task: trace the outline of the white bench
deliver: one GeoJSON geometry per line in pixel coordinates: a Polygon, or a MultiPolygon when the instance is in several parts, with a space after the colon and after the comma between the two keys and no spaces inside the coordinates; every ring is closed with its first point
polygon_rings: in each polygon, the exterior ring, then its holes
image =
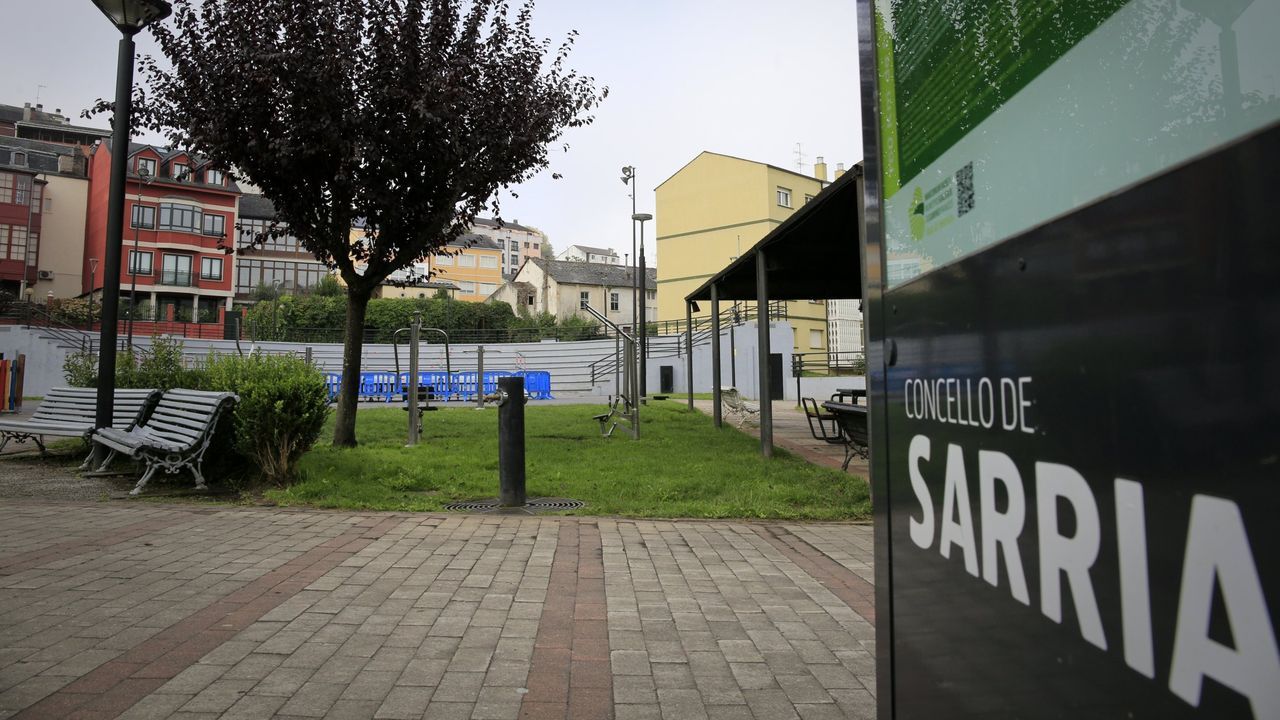
{"type": "MultiPolygon", "coordinates": [[[[42,455],[48,453],[44,444],[44,436],[88,438],[95,429],[97,390],[93,388],[51,388],[31,417],[24,419],[0,419],[0,451],[12,440],[20,444],[33,439],[42,455]]],[[[114,399],[112,427],[125,431],[132,429],[145,415],[159,395],[159,391],[152,389],[116,389],[113,394],[114,399]]],[[[90,461],[86,460],[81,469],[87,468],[90,461]]]]}
{"type": "Polygon", "coordinates": [[[726,414],[739,416],[737,427],[741,428],[743,424],[749,420],[758,421],[759,407],[744,400],[740,392],[734,387],[721,388],[721,398],[722,406],[726,414]]]}
{"type": "Polygon", "coordinates": [[[185,467],[192,469],[197,489],[205,489],[206,485],[201,469],[203,456],[209,445],[219,417],[239,399],[232,393],[175,389],[163,393],[155,409],[143,422],[128,430],[105,429],[96,431],[91,439],[111,451],[98,470],[104,470],[118,452],[141,461],[146,465],[146,470],[130,494],[137,496],[159,468],[172,475],[185,467]]]}

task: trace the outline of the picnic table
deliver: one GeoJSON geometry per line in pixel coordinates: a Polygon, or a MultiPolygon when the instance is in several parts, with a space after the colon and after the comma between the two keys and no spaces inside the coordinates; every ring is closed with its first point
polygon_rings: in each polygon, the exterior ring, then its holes
{"type": "Polygon", "coordinates": [[[869,452],[867,407],[845,402],[829,401],[822,403],[822,407],[833,416],[842,436],[845,449],[845,458],[841,469],[846,469],[854,455],[867,460],[869,452]]]}
{"type": "Polygon", "coordinates": [[[843,403],[856,404],[859,399],[864,399],[868,396],[865,388],[837,388],[835,393],[830,398],[832,402],[839,402],[843,403]]]}

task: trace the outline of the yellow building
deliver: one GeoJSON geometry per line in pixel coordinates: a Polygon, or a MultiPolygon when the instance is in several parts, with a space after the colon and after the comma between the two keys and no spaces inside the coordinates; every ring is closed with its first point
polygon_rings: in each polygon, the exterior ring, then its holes
{"type": "Polygon", "coordinates": [[[468,234],[449,244],[447,252],[432,256],[429,266],[433,273],[432,280],[451,283],[457,287],[456,299],[479,302],[485,300],[503,285],[502,268],[503,249],[492,239],[478,234],[468,234]]]}
{"type": "MultiPolygon", "coordinates": [[[[812,177],[766,164],[704,151],[656,188],[655,195],[658,268],[658,320],[684,321],[686,313],[684,298],[790,216],[798,208],[818,194],[826,184],[826,164],[819,158],[812,177]]],[[[827,348],[827,316],[825,302],[800,299],[786,303],[789,324],[793,327],[795,352],[825,352],[827,348]]],[[[704,303],[695,317],[709,315],[710,307],[704,303]]]]}
{"type": "MultiPolygon", "coordinates": [[[[483,302],[503,285],[502,264],[503,249],[492,239],[480,234],[467,234],[450,243],[447,250],[430,258],[428,262],[416,265],[413,274],[417,278],[406,287],[396,287],[397,282],[408,282],[409,271],[395,272],[374,295],[382,298],[424,297],[444,288],[452,298],[464,301],[483,302]],[[432,271],[431,282],[420,280],[432,271]]],[[[364,232],[363,226],[358,223],[350,232],[353,241],[364,232]]]]}

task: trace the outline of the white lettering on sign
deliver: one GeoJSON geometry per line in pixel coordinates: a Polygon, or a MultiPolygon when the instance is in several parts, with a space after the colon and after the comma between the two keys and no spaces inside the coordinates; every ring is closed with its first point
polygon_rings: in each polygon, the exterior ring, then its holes
{"type": "Polygon", "coordinates": [[[1006,572],[1013,597],[1028,606],[1030,602],[1017,541],[1025,525],[1026,503],[1021,478],[1012,460],[1005,454],[993,451],[979,451],[978,457],[979,475],[984,579],[995,588],[999,586],[998,550],[1004,553],[1006,572]],[[1008,505],[1004,512],[997,511],[995,485],[997,481],[1001,484],[1008,499],[1008,505]]]}
{"type": "MultiPolygon", "coordinates": [[[[1193,496],[1172,642],[1168,687],[1172,693],[1194,707],[1199,706],[1205,677],[1246,697],[1256,718],[1280,718],[1280,653],[1261,581],[1238,505],[1228,500],[1201,494],[1193,496]],[[1221,597],[1230,631],[1231,647],[1210,638],[1209,625],[1215,594],[1221,597]]],[[[917,433],[908,444],[908,469],[920,517],[909,516],[908,531],[914,545],[928,551],[937,539],[939,555],[950,560],[953,545],[960,548],[966,572],[1000,588],[1001,560],[1010,597],[1026,606],[1032,604],[1017,543],[1026,528],[1026,497],[1023,479],[1015,463],[1004,452],[978,451],[978,504],[980,525],[973,520],[962,445],[948,444],[943,473],[942,520],[935,524],[935,512],[929,477],[933,447],[929,437],[917,433]],[[998,485],[1008,501],[1002,510],[997,505],[998,485]]],[[[1081,638],[1104,650],[1108,649],[1092,578],[1102,543],[1103,529],[1094,492],[1078,471],[1064,464],[1037,462],[1033,465],[1041,613],[1058,624],[1063,622],[1063,594],[1069,594],[1081,638]],[[1063,533],[1063,517],[1073,518],[1071,534],[1063,533]]],[[[1147,678],[1156,678],[1143,485],[1130,479],[1116,478],[1113,485],[1120,596],[1121,642],[1126,665],[1147,678]]],[[[1015,412],[1014,429],[1023,426],[1015,412]]],[[[1009,408],[1024,407],[1018,399],[1009,408]]]]}
{"type": "Polygon", "coordinates": [[[1239,507],[1227,500],[1200,495],[1193,498],[1181,587],[1169,686],[1171,691],[1193,706],[1198,706],[1204,677],[1209,677],[1249,698],[1256,718],[1280,718],[1280,654],[1239,507]],[[1220,591],[1235,648],[1225,646],[1209,638],[1209,625],[1215,587],[1220,591]]]}
{"type": "Polygon", "coordinates": [[[998,378],[999,399],[996,398],[996,381],[986,377],[976,378],[964,378],[906,379],[904,386],[904,401],[907,418],[991,429],[997,424],[997,414],[1000,427],[1007,431],[1019,431],[1031,434],[1037,430],[1027,417],[1034,404],[1031,394],[1032,377],[998,378]]]}

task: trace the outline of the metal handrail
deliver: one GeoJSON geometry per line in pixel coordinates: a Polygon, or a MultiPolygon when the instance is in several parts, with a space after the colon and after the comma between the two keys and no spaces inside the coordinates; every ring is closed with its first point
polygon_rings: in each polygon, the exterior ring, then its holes
{"type": "Polygon", "coordinates": [[[30,329],[33,325],[33,317],[43,322],[36,322],[35,326],[43,329],[56,339],[73,346],[79,345],[81,352],[94,352],[94,341],[80,329],[53,317],[51,313],[30,302],[24,303],[14,303],[15,307],[20,304],[24,306],[23,310],[25,325],[30,329]]]}
{"type": "MultiPolygon", "coordinates": [[[[733,307],[720,312],[722,330],[730,325],[739,326],[757,318],[758,314],[753,303],[739,308],[735,320],[733,307]]],[[[618,359],[615,352],[600,358],[590,365],[592,376],[591,385],[595,385],[598,378],[606,377],[616,372],[618,359]]],[[[690,344],[695,347],[709,343],[713,327],[710,316],[695,319],[693,323],[694,334],[690,344]]],[[[785,301],[769,301],[768,316],[770,320],[785,319],[787,315],[785,301]]],[[[647,358],[682,357],[684,350],[684,342],[675,344],[674,352],[669,351],[664,354],[655,354],[648,352],[652,345],[646,344],[647,358]]],[[[685,320],[661,322],[670,323],[669,327],[685,327],[685,320]]]]}

